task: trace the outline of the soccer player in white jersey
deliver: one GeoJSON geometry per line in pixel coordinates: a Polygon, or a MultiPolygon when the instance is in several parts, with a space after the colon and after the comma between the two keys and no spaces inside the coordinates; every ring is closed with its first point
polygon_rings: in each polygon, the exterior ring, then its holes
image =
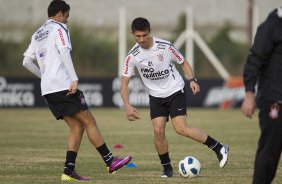
{"type": "Polygon", "coordinates": [[[61,181],[84,180],[88,180],[90,179],[78,175],[75,170],[75,162],[82,138],[85,130],[90,141],[95,147],[102,157],[108,168],[110,173],[114,172],[128,163],[133,158],[130,156],[123,158],[114,157],[107,147],[99,130],[95,118],[89,110],[83,94],[78,88],[78,78],[74,69],[70,52],[72,48],[71,44],[69,31],[66,25],[69,15],[70,7],[64,0],[54,0],[49,4],[48,11],[48,15],[49,19],[32,35],[31,42],[24,54],[23,65],[30,71],[38,77],[41,78],[41,88],[42,94],[45,98],[51,111],[57,120],[63,119],[70,128],[70,131],[67,142],[67,150],[64,171],[61,177],[61,181]],[[32,61],[37,60],[38,66],[32,61]]]}
{"type": "Polygon", "coordinates": [[[132,106],[129,101],[128,86],[131,77],[135,75],[135,69],[136,67],[143,82],[149,93],[150,105],[150,114],[154,131],[154,143],[161,163],[163,167],[163,173],[162,177],[170,177],[173,175],[173,171],[170,161],[168,147],[168,143],[165,134],[166,123],[170,115],[173,127],[176,132],[181,135],[192,139],[206,145],[216,153],[221,169],[227,163],[228,157],[228,146],[220,143],[199,129],[188,125],[187,123],[186,110],[186,97],[185,84],[183,79],[176,68],[175,63],[181,65],[183,70],[189,79],[191,89],[194,95],[200,92],[200,88],[191,68],[189,64],[178,50],[168,41],[150,36],[151,29],[149,21],[144,18],[140,17],[135,19],[134,19],[131,25],[131,30],[136,42],[137,42],[131,50],[125,60],[125,67],[123,73],[121,87],[121,95],[124,103],[124,107],[127,118],[130,121],[134,121],[140,118],[137,109],[132,106]]]}

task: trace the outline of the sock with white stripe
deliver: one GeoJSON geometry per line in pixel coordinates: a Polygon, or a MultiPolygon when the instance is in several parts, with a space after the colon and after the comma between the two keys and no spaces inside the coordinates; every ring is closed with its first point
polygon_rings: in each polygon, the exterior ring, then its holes
{"type": "Polygon", "coordinates": [[[163,166],[164,170],[172,170],[172,167],[170,163],[169,153],[167,151],[167,153],[160,155],[158,155],[160,159],[162,166],[163,166]]]}
{"type": "Polygon", "coordinates": [[[75,162],[77,155],[77,153],[73,151],[67,151],[66,155],[66,159],[65,163],[64,172],[65,174],[69,175],[74,171],[75,167],[75,162]]]}
{"type": "Polygon", "coordinates": [[[112,162],[114,158],[114,157],[110,151],[109,150],[106,144],[104,143],[103,145],[97,148],[96,148],[98,152],[99,152],[107,166],[111,166],[110,165],[112,162]]]}
{"type": "Polygon", "coordinates": [[[221,148],[222,148],[222,144],[221,144],[217,141],[209,136],[208,135],[206,142],[204,144],[206,145],[211,149],[217,153],[220,152],[221,148]]]}

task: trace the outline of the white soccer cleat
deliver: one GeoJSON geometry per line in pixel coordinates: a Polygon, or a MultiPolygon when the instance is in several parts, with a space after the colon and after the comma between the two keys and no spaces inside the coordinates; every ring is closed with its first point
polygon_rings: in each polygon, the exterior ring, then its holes
{"type": "Polygon", "coordinates": [[[219,164],[220,168],[223,168],[226,164],[228,160],[228,155],[229,149],[228,145],[224,144],[223,144],[221,149],[219,153],[217,153],[217,157],[219,161],[219,164]]]}

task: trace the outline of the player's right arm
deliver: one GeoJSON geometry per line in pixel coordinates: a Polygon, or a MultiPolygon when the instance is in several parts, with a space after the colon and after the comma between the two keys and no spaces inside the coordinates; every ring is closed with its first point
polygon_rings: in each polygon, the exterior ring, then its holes
{"type": "Polygon", "coordinates": [[[124,108],[126,115],[127,119],[130,121],[135,121],[136,119],[140,119],[139,114],[136,108],[135,108],[130,104],[129,99],[128,86],[130,79],[130,77],[122,76],[121,87],[121,96],[124,104],[124,108]]]}
{"type": "Polygon", "coordinates": [[[41,78],[41,73],[39,68],[33,61],[33,59],[27,56],[25,56],[23,60],[23,66],[32,73],[38,77],[41,78]]]}
{"type": "Polygon", "coordinates": [[[22,63],[25,68],[38,77],[41,78],[41,73],[40,69],[34,62],[35,58],[36,60],[36,55],[35,51],[34,46],[31,42],[29,46],[27,49],[23,55],[24,55],[23,63],[22,63]]]}

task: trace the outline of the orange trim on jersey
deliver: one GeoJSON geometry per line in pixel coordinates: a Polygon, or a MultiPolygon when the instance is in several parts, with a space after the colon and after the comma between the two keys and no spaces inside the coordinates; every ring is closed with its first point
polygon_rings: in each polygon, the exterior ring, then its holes
{"type": "Polygon", "coordinates": [[[128,56],[125,62],[125,67],[124,74],[128,74],[128,65],[129,61],[131,58],[132,57],[128,56]]]}

